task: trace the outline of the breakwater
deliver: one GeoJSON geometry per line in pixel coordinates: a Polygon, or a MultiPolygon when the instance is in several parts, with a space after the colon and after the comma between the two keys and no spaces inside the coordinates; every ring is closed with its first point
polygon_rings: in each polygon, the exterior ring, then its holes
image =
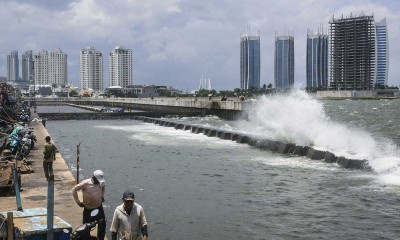
{"type": "Polygon", "coordinates": [[[318,160],[330,163],[336,163],[344,168],[368,170],[371,170],[367,160],[351,159],[340,156],[336,156],[333,152],[317,150],[310,146],[300,146],[293,143],[290,143],[267,139],[242,133],[229,131],[213,128],[195,125],[186,124],[173,122],[165,119],[161,119],[142,116],[135,116],[131,119],[144,121],[144,122],[157,124],[166,127],[172,127],[178,130],[190,131],[195,134],[203,134],[209,137],[217,137],[221,139],[234,141],[238,143],[245,144],[264,150],[284,154],[303,156],[314,160],[318,160]]]}
{"type": "Polygon", "coordinates": [[[166,113],[175,115],[180,114],[203,116],[208,115],[214,115],[226,120],[234,120],[247,117],[246,111],[251,111],[251,102],[234,99],[230,99],[226,101],[214,100],[210,100],[206,98],[156,98],[152,99],[120,98],[103,99],[89,98],[41,98],[36,100],[36,104],[39,106],[52,105],[71,105],[90,106],[116,108],[125,108],[125,112],[130,111],[140,111],[162,113],[166,113]]]}

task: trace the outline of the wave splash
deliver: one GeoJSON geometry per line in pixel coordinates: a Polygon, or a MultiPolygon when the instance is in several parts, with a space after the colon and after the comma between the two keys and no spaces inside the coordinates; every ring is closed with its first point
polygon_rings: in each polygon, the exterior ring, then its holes
{"type": "Polygon", "coordinates": [[[382,173],[394,173],[400,178],[400,164],[399,151],[396,146],[389,140],[383,141],[374,139],[373,135],[365,130],[356,127],[346,123],[333,122],[326,114],[322,102],[314,98],[305,92],[300,90],[295,90],[287,94],[281,94],[270,96],[263,96],[257,99],[253,105],[249,113],[249,121],[243,122],[239,122],[237,127],[241,130],[254,135],[262,136],[266,138],[295,143],[296,145],[310,146],[320,150],[330,151],[339,156],[356,159],[367,159],[375,172],[382,173]]]}

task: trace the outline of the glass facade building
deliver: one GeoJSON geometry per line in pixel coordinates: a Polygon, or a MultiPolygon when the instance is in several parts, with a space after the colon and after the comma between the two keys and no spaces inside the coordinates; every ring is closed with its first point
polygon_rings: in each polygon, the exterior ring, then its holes
{"type": "Polygon", "coordinates": [[[243,35],[240,39],[240,89],[253,89],[260,88],[260,61],[261,63],[260,56],[260,36],[253,36],[243,35]]]}
{"type": "Polygon", "coordinates": [[[19,64],[18,51],[13,51],[8,55],[7,56],[7,77],[8,81],[19,81],[19,64]]]}
{"type": "Polygon", "coordinates": [[[22,79],[23,81],[27,81],[34,80],[33,71],[33,55],[32,50],[27,50],[22,56],[22,79]]]}
{"type": "Polygon", "coordinates": [[[319,34],[308,33],[307,36],[307,48],[306,65],[307,73],[306,71],[307,83],[307,88],[311,89],[324,88],[328,87],[328,35],[317,33],[319,34]]]}
{"type": "Polygon", "coordinates": [[[376,33],[376,63],[375,67],[376,71],[375,80],[375,84],[381,86],[385,86],[387,85],[388,77],[388,67],[389,63],[388,50],[389,45],[388,40],[388,33],[387,29],[386,18],[375,24],[376,33]]]}
{"type": "Polygon", "coordinates": [[[287,89],[293,86],[294,82],[294,35],[288,36],[275,36],[275,49],[274,72],[274,81],[276,89],[287,89]]]}

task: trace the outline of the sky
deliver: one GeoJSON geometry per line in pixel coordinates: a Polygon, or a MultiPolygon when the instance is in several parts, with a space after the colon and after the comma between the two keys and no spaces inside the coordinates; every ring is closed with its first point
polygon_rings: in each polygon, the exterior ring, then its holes
{"type": "Polygon", "coordinates": [[[202,77],[211,78],[211,88],[218,90],[231,90],[240,87],[240,37],[245,29],[250,29],[250,35],[256,35],[259,29],[261,45],[261,85],[274,82],[274,43],[275,33],[282,34],[293,32],[295,40],[295,85],[301,87],[306,86],[306,41],[307,29],[317,30],[320,24],[329,29],[329,19],[359,15],[362,11],[367,15],[374,15],[376,22],[386,17],[388,26],[389,48],[389,70],[388,85],[400,86],[400,46],[398,42],[400,35],[400,0],[394,0],[249,0],[245,1],[233,0],[70,0],[1,0],[0,9],[0,76],[7,76],[7,55],[14,50],[18,50],[20,60],[24,51],[31,50],[35,53],[43,49],[50,51],[59,48],[68,55],[68,81],[79,87],[79,51],[91,45],[103,53],[104,63],[104,86],[109,87],[108,68],[108,54],[117,46],[132,49],[133,55],[133,84],[150,84],[171,86],[187,92],[198,88],[202,77]]]}

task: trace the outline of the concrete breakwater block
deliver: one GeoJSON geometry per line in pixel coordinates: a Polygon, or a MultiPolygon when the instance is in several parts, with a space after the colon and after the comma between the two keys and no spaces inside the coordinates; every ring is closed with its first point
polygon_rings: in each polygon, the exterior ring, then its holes
{"type": "Polygon", "coordinates": [[[257,142],[256,147],[257,147],[261,149],[265,149],[268,150],[268,147],[271,141],[272,140],[265,139],[261,139],[257,142]]]}
{"type": "Polygon", "coordinates": [[[175,127],[175,129],[183,129],[184,127],[184,125],[182,124],[176,124],[175,127]]]}
{"type": "Polygon", "coordinates": [[[336,163],[338,161],[338,157],[336,156],[332,153],[328,151],[326,151],[325,154],[324,158],[325,162],[332,163],[336,163]]]}
{"type": "Polygon", "coordinates": [[[368,165],[368,161],[367,160],[363,160],[349,159],[343,157],[339,157],[338,160],[338,164],[343,167],[345,168],[360,169],[369,169],[368,165]]]}
{"type": "Polygon", "coordinates": [[[277,152],[279,148],[279,145],[282,143],[278,141],[270,141],[268,144],[268,150],[272,151],[273,152],[277,152]]]}
{"type": "Polygon", "coordinates": [[[156,119],[154,122],[154,124],[160,124],[161,120],[160,119],[156,119]]]}
{"type": "Polygon", "coordinates": [[[307,152],[307,157],[313,160],[320,160],[324,159],[325,155],[325,151],[323,151],[317,150],[311,147],[310,147],[307,152]]]}
{"type": "Polygon", "coordinates": [[[165,120],[161,120],[159,123],[160,126],[164,126],[165,122],[165,120]]]}
{"type": "Polygon", "coordinates": [[[245,135],[238,135],[237,139],[236,140],[237,143],[248,143],[249,141],[249,137],[245,135]]]}
{"type": "Polygon", "coordinates": [[[191,130],[192,126],[190,125],[185,125],[183,129],[183,130],[187,131],[185,130],[191,130]]]}
{"type": "Polygon", "coordinates": [[[210,129],[208,130],[206,135],[209,137],[215,137],[217,133],[217,130],[213,129],[210,129]]]}
{"type": "Polygon", "coordinates": [[[293,152],[296,146],[295,144],[291,143],[280,143],[277,151],[282,154],[286,154],[291,153],[293,152]]]}
{"type": "Polygon", "coordinates": [[[198,127],[196,126],[192,126],[191,128],[191,132],[194,133],[197,131],[198,127]]]}
{"type": "Polygon", "coordinates": [[[297,145],[296,145],[292,153],[295,155],[301,155],[301,152],[303,148],[303,146],[297,145]]]}
{"type": "Polygon", "coordinates": [[[230,132],[221,131],[221,133],[219,137],[220,138],[226,140],[231,140],[232,138],[232,133],[230,132]]]}
{"type": "Polygon", "coordinates": [[[204,129],[203,127],[198,127],[194,133],[196,134],[203,133],[204,129]]]}
{"type": "Polygon", "coordinates": [[[238,140],[236,139],[241,135],[237,133],[233,133],[232,136],[231,140],[234,141],[238,140]]]}
{"type": "Polygon", "coordinates": [[[176,123],[174,122],[168,122],[164,125],[167,127],[174,127],[175,128],[176,123]]]}
{"type": "Polygon", "coordinates": [[[248,143],[249,145],[254,147],[258,147],[258,143],[262,140],[260,138],[253,136],[248,136],[248,143]]]}

